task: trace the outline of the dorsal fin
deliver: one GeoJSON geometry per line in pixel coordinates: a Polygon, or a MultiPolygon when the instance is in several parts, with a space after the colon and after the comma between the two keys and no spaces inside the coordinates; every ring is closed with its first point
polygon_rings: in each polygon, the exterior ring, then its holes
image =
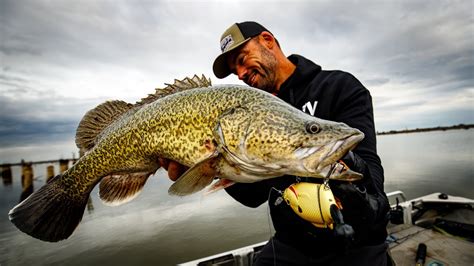
{"type": "Polygon", "coordinates": [[[134,106],[129,103],[122,101],[116,100],[114,101],[107,101],[99,105],[86,113],[80,122],[76,132],[76,144],[79,149],[83,151],[88,151],[95,145],[95,141],[98,135],[109,125],[119,117],[129,110],[134,106]]]}
{"type": "Polygon", "coordinates": [[[203,74],[200,78],[196,75],[192,78],[187,77],[181,81],[176,79],[175,78],[174,84],[165,83],[166,87],[164,88],[159,88],[155,89],[155,94],[149,94],[147,97],[143,98],[134,105],[138,105],[136,106],[147,104],[153,102],[158,99],[166,96],[172,94],[182,91],[190,89],[207,87],[212,86],[211,80],[207,78],[203,74]]]}
{"type": "Polygon", "coordinates": [[[158,99],[174,93],[190,89],[208,87],[212,85],[210,80],[203,75],[200,77],[194,74],[193,78],[186,77],[182,81],[175,79],[174,84],[169,84],[165,83],[166,88],[156,89],[155,94],[151,94],[137,102],[135,105],[127,103],[123,101],[108,101],[99,105],[95,108],[87,112],[81,121],[76,132],[76,144],[80,151],[85,152],[91,149],[95,144],[97,136],[109,125],[119,117],[132,108],[153,102],[158,99]]]}

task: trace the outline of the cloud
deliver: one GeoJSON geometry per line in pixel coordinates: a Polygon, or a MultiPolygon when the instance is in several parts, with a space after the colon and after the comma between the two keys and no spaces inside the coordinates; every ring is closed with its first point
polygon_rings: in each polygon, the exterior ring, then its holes
{"type": "Polygon", "coordinates": [[[55,102],[51,102],[46,98],[39,98],[32,100],[22,100],[14,101],[4,97],[0,97],[0,132],[0,146],[3,148],[15,146],[23,146],[48,141],[60,141],[67,140],[74,141],[75,131],[81,116],[79,115],[86,102],[69,104],[65,100],[63,103],[55,102]]]}
{"type": "Polygon", "coordinates": [[[22,2],[9,0],[0,2],[0,31],[2,38],[0,45],[0,120],[2,124],[0,132],[0,143],[7,145],[15,144],[14,135],[20,142],[64,134],[68,138],[74,135],[75,126],[86,111],[107,99],[118,99],[134,102],[174,79],[203,73],[212,78],[213,83],[242,83],[234,76],[219,81],[212,74],[212,62],[219,52],[218,38],[224,29],[237,21],[258,20],[274,33],[286,54],[296,53],[301,54],[327,69],[341,69],[352,73],[367,86],[373,96],[377,130],[388,130],[416,126],[474,122],[473,116],[474,46],[471,32],[473,4],[461,1],[439,2],[434,4],[430,1],[404,2],[357,1],[200,1],[113,1],[54,2],[38,0],[22,2]]]}

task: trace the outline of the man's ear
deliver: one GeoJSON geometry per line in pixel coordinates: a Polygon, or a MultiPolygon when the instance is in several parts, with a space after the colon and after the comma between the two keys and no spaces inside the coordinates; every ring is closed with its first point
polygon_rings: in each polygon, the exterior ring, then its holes
{"type": "Polygon", "coordinates": [[[270,49],[274,49],[273,48],[276,44],[276,40],[272,34],[266,31],[263,31],[260,35],[262,41],[265,46],[270,49]]]}

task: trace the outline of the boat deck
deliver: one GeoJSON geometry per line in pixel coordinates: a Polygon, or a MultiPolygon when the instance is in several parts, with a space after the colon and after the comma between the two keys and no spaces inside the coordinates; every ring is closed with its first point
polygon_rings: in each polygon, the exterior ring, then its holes
{"type": "MultiPolygon", "coordinates": [[[[427,248],[426,256],[424,265],[431,266],[445,266],[449,265],[462,266],[474,266],[474,200],[455,196],[451,196],[441,193],[433,193],[407,202],[402,191],[396,191],[386,195],[402,198],[403,202],[392,206],[393,214],[398,218],[393,221],[398,224],[389,223],[387,241],[392,257],[398,266],[415,265],[419,243],[424,243],[427,248]]],[[[179,265],[216,265],[225,266],[237,265],[248,266],[252,265],[253,259],[260,251],[266,242],[256,244],[189,262],[179,265]]]]}
{"type": "Polygon", "coordinates": [[[424,265],[461,265],[474,265],[474,243],[463,240],[452,236],[448,236],[430,229],[423,228],[414,225],[402,224],[390,229],[390,235],[389,239],[393,242],[389,243],[392,256],[397,265],[414,265],[418,246],[421,242],[427,245],[427,255],[424,265]]]}

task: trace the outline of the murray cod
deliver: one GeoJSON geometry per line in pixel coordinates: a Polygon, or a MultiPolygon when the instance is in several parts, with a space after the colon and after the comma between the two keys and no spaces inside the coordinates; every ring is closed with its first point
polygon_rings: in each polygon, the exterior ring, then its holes
{"type": "MultiPolygon", "coordinates": [[[[344,124],[319,119],[306,114],[267,92],[246,86],[232,85],[212,86],[206,77],[194,77],[175,82],[134,104],[130,104],[123,101],[108,101],[87,112],[79,124],[76,135],[76,144],[84,154],[70,169],[53,178],[37,191],[10,211],[9,218],[20,230],[38,239],[53,242],[69,238],[81,220],[90,192],[100,181],[99,192],[101,200],[110,205],[117,205],[129,201],[140,192],[149,176],[156,172],[160,165],[157,158],[168,158],[190,167],[169,189],[170,194],[187,195],[205,188],[217,177],[225,184],[213,187],[223,188],[233,182],[254,182],[287,174],[308,177],[325,177],[330,166],[363,139],[363,133],[344,124]]],[[[348,180],[361,177],[357,175],[350,175],[346,173],[330,177],[348,180]]]]}

